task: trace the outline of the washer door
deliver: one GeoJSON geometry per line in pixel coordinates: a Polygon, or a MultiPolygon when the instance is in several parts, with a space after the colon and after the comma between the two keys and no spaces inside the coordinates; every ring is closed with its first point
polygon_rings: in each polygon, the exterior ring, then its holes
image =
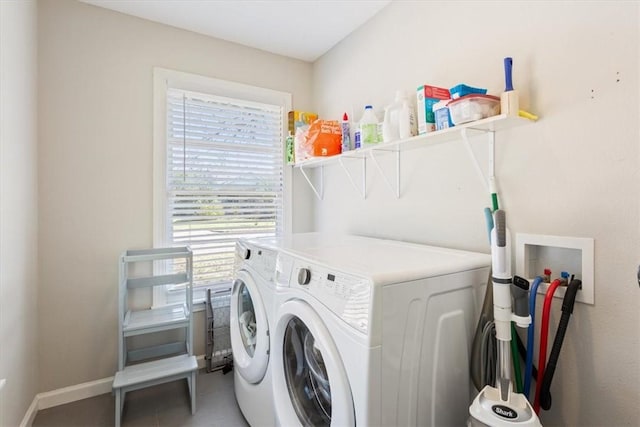
{"type": "Polygon", "coordinates": [[[250,383],[259,383],[265,375],[269,360],[269,334],[268,323],[264,306],[258,289],[251,275],[245,270],[240,270],[233,286],[230,305],[230,332],[234,363],[234,368],[238,370],[239,374],[250,383]]]}
{"type": "Polygon", "coordinates": [[[298,300],[291,300],[284,303],[279,309],[275,329],[273,356],[275,361],[273,365],[273,382],[277,420],[280,425],[287,426],[303,425],[324,426],[334,425],[343,426],[356,425],[351,390],[345,370],[336,347],[326,327],[317,313],[305,302],[298,300]]]}

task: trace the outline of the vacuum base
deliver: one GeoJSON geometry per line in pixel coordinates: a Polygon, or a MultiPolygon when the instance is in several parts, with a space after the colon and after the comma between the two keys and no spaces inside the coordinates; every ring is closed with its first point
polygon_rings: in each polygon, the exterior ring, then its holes
{"type": "Polygon", "coordinates": [[[498,389],[487,385],[476,397],[469,409],[470,417],[467,423],[467,427],[501,427],[505,426],[540,427],[542,426],[535,412],[524,395],[511,392],[507,401],[502,400],[498,389]]]}

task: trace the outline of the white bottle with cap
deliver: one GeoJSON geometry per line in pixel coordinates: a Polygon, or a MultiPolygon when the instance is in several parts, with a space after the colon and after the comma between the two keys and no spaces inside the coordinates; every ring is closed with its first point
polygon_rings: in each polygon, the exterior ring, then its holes
{"type": "Polygon", "coordinates": [[[399,139],[400,113],[402,106],[403,93],[399,90],[395,93],[395,99],[393,103],[385,108],[385,112],[383,124],[383,142],[390,142],[399,139]]]}
{"type": "Polygon", "coordinates": [[[396,140],[409,138],[417,134],[415,114],[407,98],[406,93],[399,90],[396,93],[394,103],[388,106],[385,110],[385,117],[383,125],[383,138],[384,142],[388,142],[396,140]]]}
{"type": "Polygon", "coordinates": [[[417,135],[417,125],[416,116],[413,107],[409,103],[408,99],[405,97],[402,102],[402,106],[398,115],[399,119],[399,123],[398,127],[400,139],[406,139],[417,135]]]}

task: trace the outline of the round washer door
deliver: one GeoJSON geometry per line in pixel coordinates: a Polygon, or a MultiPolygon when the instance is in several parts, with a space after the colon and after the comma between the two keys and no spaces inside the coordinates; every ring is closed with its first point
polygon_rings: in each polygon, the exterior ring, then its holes
{"type": "Polygon", "coordinates": [[[355,425],[355,419],[352,395],[348,379],[343,365],[333,339],[320,317],[310,305],[300,300],[289,300],[279,308],[275,328],[272,373],[274,396],[278,396],[275,400],[277,423],[283,426],[305,425],[322,426],[336,425],[341,426],[355,425]]]}
{"type": "Polygon", "coordinates": [[[253,384],[260,382],[266,373],[269,360],[269,334],[268,323],[264,306],[259,291],[253,278],[246,270],[240,270],[234,283],[231,296],[230,309],[230,333],[234,362],[234,367],[244,379],[253,384]]]}

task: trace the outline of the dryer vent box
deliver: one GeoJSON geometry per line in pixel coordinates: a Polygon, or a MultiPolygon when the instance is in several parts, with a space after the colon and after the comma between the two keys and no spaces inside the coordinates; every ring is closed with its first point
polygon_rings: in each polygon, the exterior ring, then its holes
{"type": "MultiPolygon", "coordinates": [[[[594,301],[594,240],[590,238],[538,235],[517,233],[516,238],[516,275],[527,278],[531,283],[536,276],[542,276],[544,269],[548,268],[552,271],[551,280],[557,279],[564,270],[582,281],[582,286],[576,297],[576,301],[593,305],[594,301]]],[[[553,296],[557,298],[563,298],[566,290],[564,287],[559,287],[553,296]]],[[[542,283],[538,288],[538,294],[545,294],[550,283],[542,283]]]]}

